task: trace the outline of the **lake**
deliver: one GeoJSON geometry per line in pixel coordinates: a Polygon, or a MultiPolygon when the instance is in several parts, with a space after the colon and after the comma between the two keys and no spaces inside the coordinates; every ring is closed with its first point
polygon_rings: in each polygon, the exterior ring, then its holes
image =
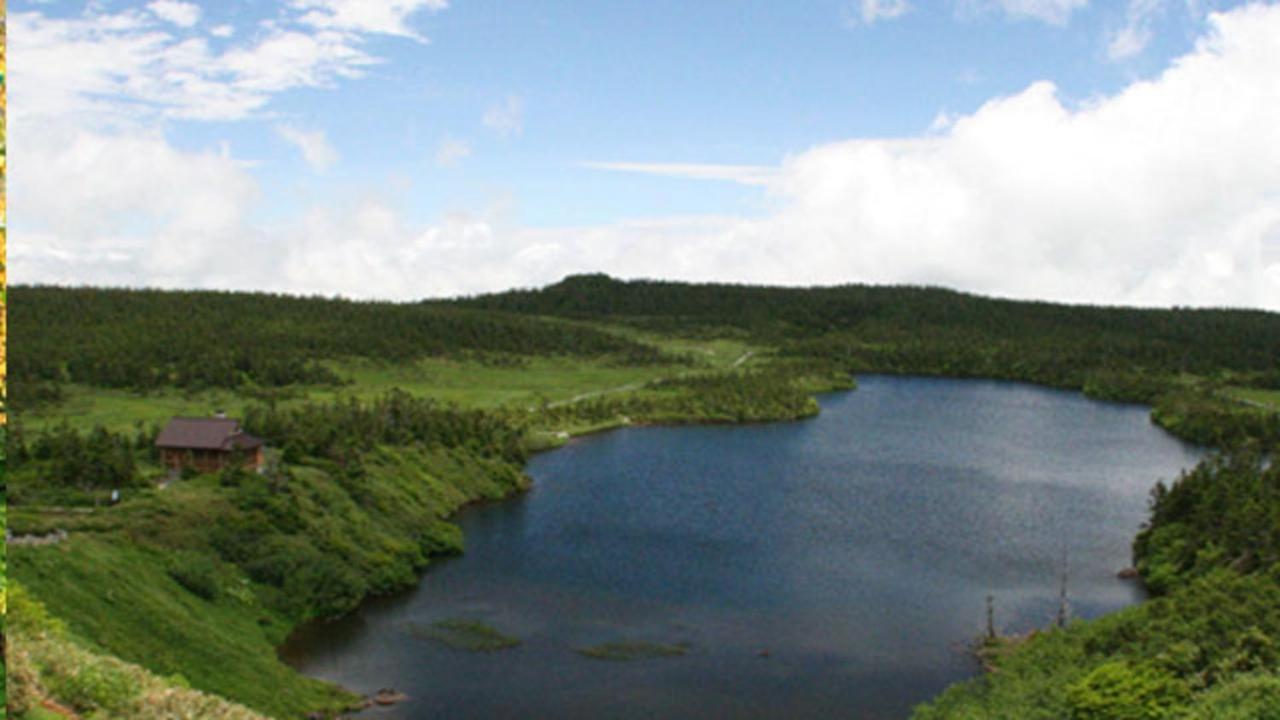
{"type": "Polygon", "coordinates": [[[521,497],[463,511],[466,555],[432,565],[415,590],[369,602],[347,619],[301,629],[281,653],[297,669],[367,694],[391,686],[412,698],[401,705],[367,712],[376,718],[535,717],[666,718],[900,718],[949,684],[980,672],[965,646],[985,631],[987,595],[993,595],[996,625],[1004,633],[1049,626],[1058,610],[1064,556],[1070,610],[1074,617],[1094,617],[1142,600],[1140,587],[1115,575],[1130,562],[1130,541],[1144,519],[1150,487],[1194,465],[1200,453],[1150,425],[1145,407],[1097,402],[1072,393],[1013,383],[863,376],[857,391],[822,396],[822,415],[814,420],[766,425],[629,428],[578,440],[529,462],[535,488],[521,497]],[[524,642],[512,650],[470,653],[414,634],[410,628],[450,618],[475,618],[524,642]],[[618,661],[587,658],[574,650],[609,642],[644,642],[686,646],[684,656],[618,661]]]}

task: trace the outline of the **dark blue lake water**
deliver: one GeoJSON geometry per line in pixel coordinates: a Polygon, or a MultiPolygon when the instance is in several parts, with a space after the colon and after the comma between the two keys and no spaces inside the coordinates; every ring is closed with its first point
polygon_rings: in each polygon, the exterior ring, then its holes
{"type": "Polygon", "coordinates": [[[574,441],[529,463],[535,487],[525,496],[461,513],[468,552],[431,568],[414,591],[373,601],[348,618],[299,632],[284,654],[301,671],[367,694],[387,686],[406,692],[412,700],[369,716],[403,718],[512,717],[687,718],[899,718],[949,684],[979,672],[965,648],[985,627],[985,596],[993,595],[999,629],[1016,632],[1051,623],[1057,611],[1062,557],[1068,557],[1068,592],[1073,615],[1090,618],[1141,600],[1140,590],[1115,574],[1130,563],[1130,541],[1144,518],[1149,489],[1194,464],[1199,454],[1151,425],[1144,407],[1099,403],[1074,394],[1019,384],[869,376],[855,392],[826,395],[819,419],[770,425],[627,429],[574,441]],[[458,617],[476,618],[524,641],[515,649],[488,654],[462,651],[411,635],[407,626],[458,617]],[[614,641],[688,643],[687,656],[615,662],[583,658],[573,648],[614,641]]]}

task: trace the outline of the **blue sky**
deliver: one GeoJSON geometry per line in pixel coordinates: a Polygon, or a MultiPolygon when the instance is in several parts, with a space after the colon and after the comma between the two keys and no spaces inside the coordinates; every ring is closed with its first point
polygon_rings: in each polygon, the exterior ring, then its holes
{"type": "Polygon", "coordinates": [[[1253,143],[1262,146],[1273,114],[1270,30],[1280,27],[1276,5],[1186,0],[1018,0],[635,3],[406,0],[288,0],[284,2],[28,2],[10,2],[13,273],[15,281],[237,287],[359,296],[418,297],[550,282],[568,272],[602,270],[619,275],[783,283],[932,282],[980,292],[1079,301],[1280,306],[1280,226],[1272,216],[1279,194],[1266,147],[1213,147],[1163,168],[1163,159],[1192,138],[1213,138],[1214,114],[1236,106],[1253,143]],[[1253,183],[1242,200],[1225,196],[1184,218],[1186,203],[1161,208],[1162,198],[1203,195],[1199,187],[1174,188],[1126,208],[1108,206],[1091,172],[1118,179],[1108,195],[1148,192],[1155,177],[1203,176],[1236,157],[1253,183]],[[1084,150],[1018,168],[1016,160],[1079,142],[1084,150]],[[249,271],[223,258],[258,254],[271,267],[249,271]],[[1135,147],[1126,139],[1155,137],[1170,147],[1135,147]],[[949,219],[956,230],[920,223],[921,216],[949,219]],[[1177,128],[1159,109],[1178,108],[1177,128]]]}

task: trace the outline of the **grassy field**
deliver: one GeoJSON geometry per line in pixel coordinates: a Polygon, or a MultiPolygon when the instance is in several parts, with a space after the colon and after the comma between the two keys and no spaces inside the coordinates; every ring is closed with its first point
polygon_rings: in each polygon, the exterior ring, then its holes
{"type": "Polygon", "coordinates": [[[1273,408],[1280,409],[1280,390],[1269,390],[1263,389],[1231,387],[1226,391],[1230,396],[1256,405],[1273,408]]]}
{"type": "Polygon", "coordinates": [[[223,409],[233,412],[244,404],[245,398],[225,390],[190,393],[174,389],[142,394],[129,391],[73,385],[64,387],[65,400],[56,405],[33,412],[22,412],[16,417],[24,429],[37,430],[64,422],[79,430],[87,430],[100,425],[117,432],[133,429],[138,423],[162,425],[174,416],[209,416],[214,410],[223,409]]]}
{"type": "Polygon", "coordinates": [[[364,360],[349,361],[331,366],[341,375],[355,381],[353,386],[336,390],[319,390],[312,393],[313,397],[326,400],[340,393],[366,398],[373,397],[397,387],[418,396],[431,397],[469,407],[493,407],[500,406],[535,407],[541,404],[567,400],[580,395],[652,380],[678,372],[681,366],[624,366],[566,358],[534,357],[517,366],[492,366],[473,361],[459,361],[431,358],[410,364],[396,365],[364,360]]]}
{"type": "MultiPolygon", "coordinates": [[[[409,363],[389,363],[359,358],[326,364],[351,384],[339,387],[291,388],[283,394],[283,402],[326,401],[344,395],[368,400],[396,387],[421,397],[430,397],[468,407],[489,408],[502,406],[529,409],[545,404],[571,402],[673,376],[696,369],[747,367],[758,361],[761,350],[736,340],[667,338],[629,333],[666,351],[688,356],[693,364],[631,365],[569,357],[531,357],[509,365],[473,360],[428,358],[409,363]]],[[[34,431],[64,422],[81,431],[100,425],[117,432],[142,426],[162,425],[174,416],[207,416],[220,409],[236,416],[253,397],[228,390],[185,391],[172,388],[143,394],[125,390],[97,388],[71,384],[64,387],[65,400],[54,406],[20,414],[22,427],[34,431]]]]}

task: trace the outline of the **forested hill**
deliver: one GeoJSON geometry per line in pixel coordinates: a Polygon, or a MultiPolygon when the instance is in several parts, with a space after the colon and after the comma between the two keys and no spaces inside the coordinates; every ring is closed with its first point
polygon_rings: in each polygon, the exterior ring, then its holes
{"type": "MultiPolygon", "coordinates": [[[[1203,309],[1146,309],[1059,304],[993,299],[932,287],[851,285],[805,288],[618,280],[599,274],[572,276],[543,289],[511,291],[457,301],[462,306],[525,314],[571,318],[621,320],[658,330],[683,330],[728,325],[768,341],[797,343],[807,353],[864,355],[892,344],[897,352],[947,352],[958,363],[973,355],[1014,354],[1026,363],[1051,362],[1055,356],[1084,367],[1140,368],[1149,371],[1207,373],[1224,370],[1265,371],[1280,366],[1280,314],[1253,310],[1203,309]]],[[[874,367],[886,364],[890,358],[867,358],[874,367]]],[[[1053,384],[1082,384],[1077,378],[1053,384]]]]}
{"type": "Polygon", "coordinates": [[[143,389],[172,385],[183,387],[235,387],[248,383],[266,386],[336,380],[315,360],[355,356],[401,361],[431,356],[477,353],[524,355],[617,356],[623,360],[653,361],[655,350],[610,334],[563,323],[450,307],[229,292],[139,290],[16,286],[9,289],[11,346],[9,366],[13,386],[23,392],[48,383],[73,382],[97,386],[143,389]]]}

